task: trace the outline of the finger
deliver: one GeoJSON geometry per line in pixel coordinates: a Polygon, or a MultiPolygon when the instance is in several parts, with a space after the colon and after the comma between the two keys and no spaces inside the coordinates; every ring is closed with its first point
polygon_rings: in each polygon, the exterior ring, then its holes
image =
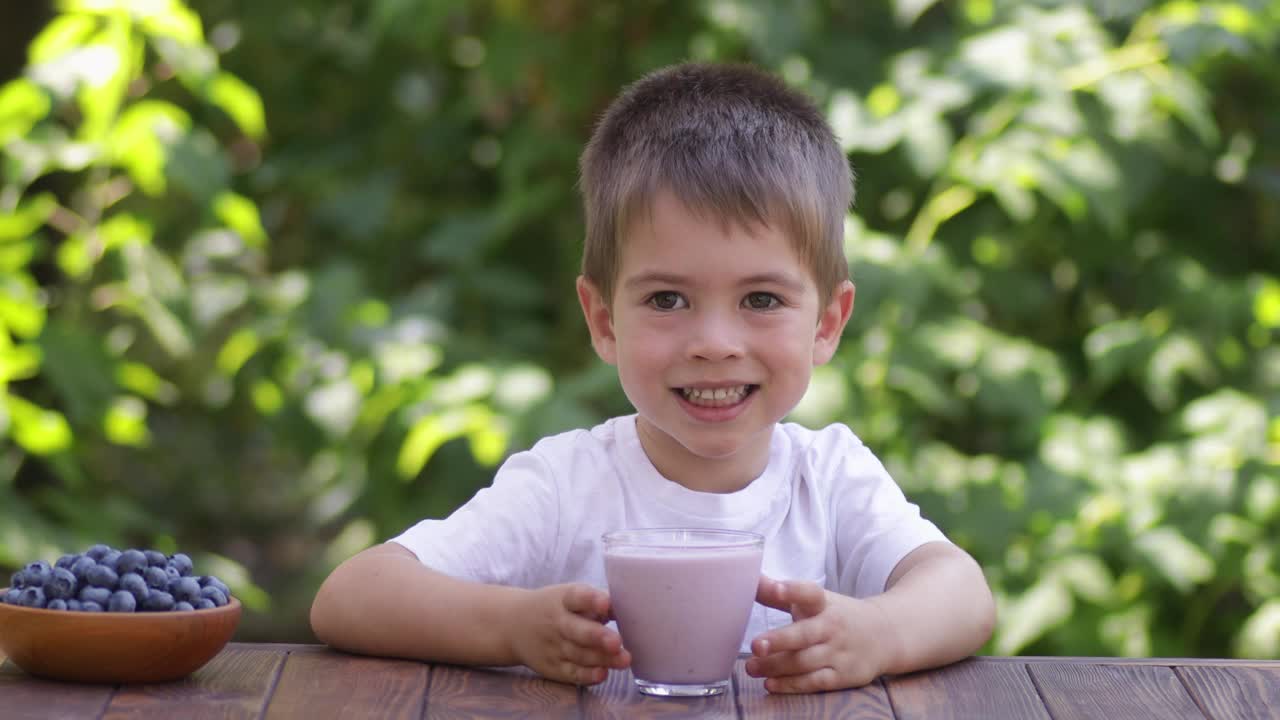
{"type": "Polygon", "coordinates": [[[794,581],[786,583],[785,597],[790,603],[790,608],[782,608],[789,611],[795,619],[808,618],[819,614],[825,609],[827,602],[826,589],[814,582],[794,581]]]}
{"type": "Polygon", "coordinates": [[[579,685],[594,685],[605,681],[608,676],[608,669],[600,667],[584,667],[568,661],[564,661],[558,664],[555,679],[579,685]]]}
{"type": "Polygon", "coordinates": [[[775,629],[758,636],[752,643],[753,655],[764,657],[775,653],[796,651],[809,647],[824,644],[830,639],[831,634],[828,622],[822,618],[807,618],[775,629]]]}
{"type": "Polygon", "coordinates": [[[818,645],[795,651],[779,652],[763,657],[752,657],[747,660],[745,670],[751,677],[782,677],[800,675],[816,671],[824,667],[832,665],[830,647],[825,645],[818,645]]]}
{"type": "Polygon", "coordinates": [[[758,583],[756,601],[767,606],[782,610],[789,610],[789,605],[785,593],[785,583],[773,579],[762,574],[758,583]]]}
{"type": "Polygon", "coordinates": [[[564,606],[570,612],[597,620],[607,617],[609,610],[609,603],[607,594],[600,590],[586,585],[577,584],[569,587],[563,597],[564,606]]]}
{"type": "Polygon", "coordinates": [[[565,641],[561,648],[561,653],[564,658],[579,666],[623,669],[630,665],[630,654],[620,648],[615,651],[605,651],[592,647],[584,647],[565,641]]]}
{"type": "Polygon", "coordinates": [[[621,639],[617,632],[597,622],[586,619],[578,615],[567,614],[561,619],[560,633],[563,638],[579,646],[612,654],[621,649],[622,644],[621,639]]]}
{"type": "Polygon", "coordinates": [[[783,694],[820,692],[839,689],[843,686],[838,675],[835,670],[829,667],[824,667],[804,674],[781,677],[771,677],[765,680],[764,685],[767,692],[783,694]]]}

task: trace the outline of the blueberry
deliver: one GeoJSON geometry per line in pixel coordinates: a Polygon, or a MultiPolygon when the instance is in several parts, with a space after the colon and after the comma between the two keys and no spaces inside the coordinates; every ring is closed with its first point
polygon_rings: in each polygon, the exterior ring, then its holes
{"type": "Polygon", "coordinates": [[[0,600],[6,604],[15,605],[20,604],[20,599],[22,591],[21,589],[14,587],[8,590],[0,600]]]}
{"type": "Polygon", "coordinates": [[[111,589],[116,589],[119,578],[118,574],[111,568],[105,565],[99,564],[88,570],[85,574],[85,578],[88,583],[94,586],[111,589]]]}
{"type": "Polygon", "coordinates": [[[177,568],[181,576],[186,576],[190,575],[193,569],[193,563],[189,556],[183,553],[177,553],[168,559],[168,566],[177,568]]]}
{"type": "Polygon", "coordinates": [[[149,566],[162,568],[167,565],[168,559],[166,555],[158,550],[149,549],[144,551],[144,554],[147,560],[149,566]]]}
{"type": "Polygon", "coordinates": [[[97,562],[100,564],[110,568],[118,573],[117,565],[122,554],[119,551],[113,550],[97,562]]]}
{"type": "Polygon", "coordinates": [[[54,610],[68,610],[68,601],[60,598],[56,598],[48,601],[45,609],[54,610]]]}
{"type": "Polygon", "coordinates": [[[155,566],[149,566],[142,573],[148,587],[162,590],[166,590],[170,581],[170,577],[164,568],[155,566]]]}
{"type": "Polygon", "coordinates": [[[220,589],[211,586],[203,588],[200,592],[201,597],[212,601],[215,605],[220,607],[228,604],[228,598],[220,589]]]}
{"type": "Polygon", "coordinates": [[[205,598],[201,598],[195,605],[195,609],[212,609],[216,607],[216,606],[212,600],[205,598]]]}
{"type": "Polygon", "coordinates": [[[166,592],[157,590],[150,592],[143,604],[143,609],[149,611],[155,611],[162,612],[172,610],[175,604],[173,596],[166,592]]]}
{"type": "Polygon", "coordinates": [[[65,601],[66,605],[66,609],[70,611],[79,611],[83,608],[80,600],[74,599],[70,599],[65,601]]]}
{"type": "Polygon", "coordinates": [[[80,556],[76,554],[64,554],[55,562],[54,567],[59,568],[69,569],[80,556]]]}
{"type": "Polygon", "coordinates": [[[149,592],[147,584],[141,575],[135,572],[131,572],[120,576],[118,586],[120,590],[128,592],[140,603],[144,600],[149,592]]]}
{"type": "Polygon", "coordinates": [[[10,588],[17,589],[23,589],[26,585],[26,578],[24,570],[20,570],[12,574],[10,582],[10,588]]]}
{"type": "Polygon", "coordinates": [[[52,567],[46,562],[41,560],[30,563],[23,570],[27,586],[37,586],[42,587],[51,575],[52,571],[52,567]]]}
{"type": "Polygon", "coordinates": [[[85,612],[103,612],[104,609],[103,605],[97,602],[89,601],[82,601],[80,605],[80,611],[85,612]]]}
{"type": "Polygon", "coordinates": [[[96,562],[100,560],[114,550],[110,546],[103,544],[95,544],[87,550],[84,554],[92,559],[96,562]]]}
{"type": "Polygon", "coordinates": [[[75,596],[77,581],[75,576],[69,569],[58,567],[53,570],[43,585],[44,593],[48,599],[68,599],[75,596]]]}
{"type": "Polygon", "coordinates": [[[231,594],[228,586],[215,576],[207,575],[200,577],[199,582],[202,589],[210,586],[215,587],[222,591],[224,595],[230,597],[231,594]]]}
{"type": "Polygon", "coordinates": [[[219,589],[229,599],[232,595],[232,594],[228,586],[218,578],[211,576],[211,581],[208,585],[219,589]]]}
{"type": "Polygon", "coordinates": [[[176,581],[171,582],[168,589],[176,601],[185,601],[193,603],[202,596],[202,589],[195,578],[189,577],[183,577],[176,581]]]}
{"type": "Polygon", "coordinates": [[[108,612],[134,612],[137,607],[137,601],[133,595],[127,591],[123,590],[118,590],[111,595],[107,608],[108,612]]]}
{"type": "Polygon", "coordinates": [[[91,557],[87,555],[83,555],[73,563],[70,569],[73,574],[79,582],[83,582],[87,571],[91,568],[97,566],[97,562],[91,557]]]}
{"type": "Polygon", "coordinates": [[[102,587],[87,586],[80,590],[77,599],[81,601],[82,605],[89,602],[97,603],[100,606],[105,606],[109,600],[113,591],[102,587]]]}
{"type": "Polygon", "coordinates": [[[195,609],[193,605],[184,601],[175,603],[173,610],[176,611],[191,611],[195,609]]]}
{"type": "Polygon", "coordinates": [[[37,608],[43,608],[46,604],[46,600],[43,589],[38,586],[28,586],[22,590],[19,599],[19,604],[26,607],[37,608]]]}
{"type": "Polygon", "coordinates": [[[116,569],[118,573],[122,575],[127,573],[138,572],[149,565],[146,557],[141,550],[131,549],[124,551],[119,558],[116,569]]]}

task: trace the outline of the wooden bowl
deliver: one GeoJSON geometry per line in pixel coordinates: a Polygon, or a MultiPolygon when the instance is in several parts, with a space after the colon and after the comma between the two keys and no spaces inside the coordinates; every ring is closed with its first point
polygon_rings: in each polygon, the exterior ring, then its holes
{"type": "Polygon", "coordinates": [[[230,639],[238,624],[242,609],[239,601],[232,597],[228,604],[218,608],[187,611],[125,613],[98,613],[36,609],[0,603],[0,652],[28,674],[55,680],[91,683],[150,683],[170,681],[185,677],[212,659],[230,639]]]}

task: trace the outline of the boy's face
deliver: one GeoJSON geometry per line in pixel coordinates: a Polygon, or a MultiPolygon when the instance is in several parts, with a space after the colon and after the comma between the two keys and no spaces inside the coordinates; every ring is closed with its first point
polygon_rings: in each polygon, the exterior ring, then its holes
{"type": "Polygon", "coordinates": [[[743,227],[696,216],[665,191],[657,196],[650,213],[641,215],[626,231],[612,303],[606,303],[592,283],[580,277],[578,289],[594,345],[602,359],[617,366],[622,387],[639,414],[638,428],[646,453],[664,476],[696,489],[722,490],[732,476],[743,485],[764,470],[772,427],[798,403],[806,389],[814,366],[830,360],[852,308],[853,286],[845,281],[828,303],[820,301],[814,278],[782,231],[764,226],[743,227]]]}

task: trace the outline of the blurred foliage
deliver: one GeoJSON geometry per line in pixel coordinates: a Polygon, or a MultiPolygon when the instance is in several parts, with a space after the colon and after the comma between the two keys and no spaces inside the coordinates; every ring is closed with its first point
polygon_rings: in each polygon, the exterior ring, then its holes
{"type": "Polygon", "coordinates": [[[846,422],[878,452],[911,496],[986,568],[1002,607],[992,653],[1280,657],[1280,52],[1280,0],[1035,2],[896,0],[892,2],[300,0],[295,2],[66,0],[41,17],[0,96],[0,566],[100,542],[177,547],[205,556],[255,607],[240,634],[246,639],[307,640],[306,609],[320,579],[340,560],[426,516],[444,515],[486,482],[499,459],[545,435],[630,410],[611,372],[592,355],[572,290],[583,232],[574,182],[577,155],[597,115],[620,87],[650,69],[687,58],[757,61],[813,95],[827,112],[860,178],[846,246],[859,297],[843,346],[794,414],[805,423],[846,422]]]}

